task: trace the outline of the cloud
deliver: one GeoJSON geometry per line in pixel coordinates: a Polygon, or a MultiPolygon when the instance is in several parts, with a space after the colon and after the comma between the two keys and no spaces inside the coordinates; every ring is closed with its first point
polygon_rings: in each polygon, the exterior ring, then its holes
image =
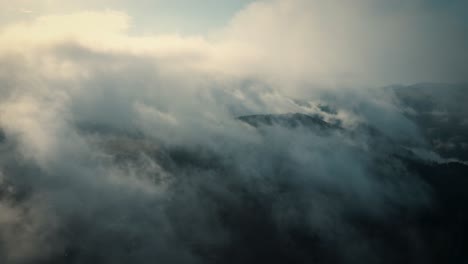
{"type": "Polygon", "coordinates": [[[467,37],[464,31],[466,23],[441,11],[427,10],[416,1],[394,4],[391,8],[378,1],[305,1],[269,1],[253,3],[234,17],[226,30],[226,38],[240,47],[244,46],[254,50],[247,54],[255,54],[246,71],[250,72],[258,70],[265,74],[302,81],[331,86],[354,85],[386,85],[390,83],[418,82],[422,80],[433,81],[464,80],[466,65],[462,62],[464,54],[461,43],[466,43],[467,37]]]}
{"type": "Polygon", "coordinates": [[[267,79],[276,84],[280,81],[286,93],[297,93],[300,85],[313,85],[319,87],[368,86],[380,86],[392,83],[411,83],[423,81],[462,81],[466,75],[464,48],[468,40],[465,31],[466,23],[456,15],[450,16],[450,12],[459,6],[434,11],[429,5],[414,1],[389,5],[379,2],[364,0],[349,2],[338,0],[324,2],[296,0],[292,1],[275,0],[254,2],[237,13],[226,26],[204,36],[170,35],[129,35],[131,20],[126,13],[114,11],[95,12],[89,11],[66,15],[45,15],[32,21],[4,26],[1,35],[3,49],[21,49],[53,44],[62,43],[66,41],[77,42],[95,50],[129,51],[174,61],[178,56],[177,69],[186,66],[211,73],[267,79]]]}

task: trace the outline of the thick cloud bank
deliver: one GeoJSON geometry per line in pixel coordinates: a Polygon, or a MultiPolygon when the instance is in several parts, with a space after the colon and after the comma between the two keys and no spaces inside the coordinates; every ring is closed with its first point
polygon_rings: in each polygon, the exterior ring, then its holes
{"type": "MultiPolygon", "coordinates": [[[[342,5],[337,1],[274,1],[254,3],[239,13],[226,28],[209,37],[157,36],[130,36],[126,32],[130,25],[126,13],[113,11],[44,16],[32,21],[3,26],[0,35],[0,263],[285,263],[357,263],[365,259],[372,263],[400,260],[395,254],[402,242],[416,260],[423,259],[425,247],[417,233],[396,235],[388,240],[380,239],[380,225],[401,223],[401,215],[408,217],[431,206],[431,190],[402,160],[428,161],[420,153],[434,155],[418,128],[398,106],[392,93],[366,88],[337,89],[342,85],[349,87],[365,83],[370,86],[381,82],[404,81],[431,76],[438,79],[452,78],[436,65],[421,69],[419,60],[411,57],[402,69],[397,62],[371,58],[382,51],[412,53],[407,46],[402,50],[388,38],[405,39],[417,46],[416,39],[432,40],[431,35],[413,36],[414,31],[426,26],[425,17],[402,14],[401,26],[371,16],[375,7],[364,1],[342,5]],[[405,29],[405,23],[419,27],[405,29]]],[[[444,63],[452,63],[451,53],[438,60],[444,63]]],[[[424,56],[436,50],[428,46],[420,55],[424,56]]],[[[456,80],[464,72],[454,72],[456,80]]],[[[461,69],[464,60],[454,66],[461,69]]]]}

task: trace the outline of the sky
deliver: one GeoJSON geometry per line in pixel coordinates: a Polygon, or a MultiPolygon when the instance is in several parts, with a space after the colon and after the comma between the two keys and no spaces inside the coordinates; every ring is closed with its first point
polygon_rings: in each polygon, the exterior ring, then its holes
{"type": "Polygon", "coordinates": [[[0,2],[2,6],[1,16],[4,23],[23,19],[30,19],[34,17],[52,14],[64,14],[88,10],[101,11],[109,9],[123,11],[132,17],[133,24],[135,32],[144,33],[170,33],[174,32],[196,34],[205,33],[210,30],[224,26],[234,14],[253,1],[247,0],[226,1],[222,3],[214,0],[202,0],[196,1],[176,0],[172,1],[162,0],[150,1],[152,0],[128,1],[121,0],[113,1],[106,0],[92,1],[72,1],[68,0],[64,1],[43,1],[21,0],[19,1],[8,1],[0,2]]]}

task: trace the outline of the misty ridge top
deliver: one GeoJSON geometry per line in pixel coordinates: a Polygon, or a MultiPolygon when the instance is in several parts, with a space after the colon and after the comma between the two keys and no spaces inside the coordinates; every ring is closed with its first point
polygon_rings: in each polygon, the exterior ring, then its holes
{"type": "MultiPolygon", "coordinates": [[[[385,131],[386,127],[377,127],[368,122],[359,123],[350,127],[344,125],[338,114],[341,109],[336,106],[332,106],[323,102],[317,103],[300,100],[294,100],[295,104],[307,110],[316,109],[312,112],[295,112],[279,114],[255,114],[238,116],[233,118],[258,129],[263,132],[267,129],[275,127],[286,129],[308,129],[312,134],[325,136],[330,133],[338,133],[344,136],[354,138],[362,136],[366,136],[367,143],[365,148],[375,148],[384,153],[415,159],[420,159],[432,162],[460,162],[464,163],[468,154],[467,124],[463,118],[467,118],[460,109],[465,107],[463,100],[453,101],[455,97],[464,98],[467,86],[460,84],[417,84],[409,86],[394,86],[383,89],[396,97],[395,103],[406,116],[417,124],[425,141],[429,142],[429,146],[421,145],[421,142],[395,138],[389,131],[385,131]],[[447,121],[441,121],[439,113],[443,111],[452,118],[447,121]],[[452,102],[448,109],[447,102],[452,102]],[[427,100],[428,96],[432,100],[427,100]],[[420,105],[424,103],[424,108],[420,105]]],[[[135,129],[124,129],[96,123],[79,123],[76,128],[84,133],[110,136],[114,138],[112,144],[114,149],[127,145],[124,149],[133,148],[137,152],[140,145],[142,149],[165,146],[166,142],[162,141],[157,143],[145,138],[144,133],[135,129]]]]}
{"type": "Polygon", "coordinates": [[[468,99],[468,84],[466,83],[445,84],[439,83],[421,83],[408,86],[391,86],[385,88],[394,92],[399,99],[405,104],[415,109],[416,111],[424,113],[436,112],[445,113],[454,117],[468,116],[468,105],[465,103],[468,99]]]}
{"type": "MultiPolygon", "coordinates": [[[[468,111],[465,111],[466,105],[464,100],[467,96],[468,84],[450,84],[422,83],[409,86],[389,86],[382,90],[396,97],[395,103],[404,115],[417,124],[423,135],[431,145],[426,151],[434,151],[445,158],[455,160],[468,160],[468,111]]],[[[338,112],[342,110],[339,105],[327,104],[322,101],[320,103],[301,100],[293,100],[294,103],[305,110],[301,112],[294,112],[278,114],[257,114],[243,115],[232,118],[262,130],[272,126],[287,129],[308,129],[312,134],[326,135],[322,133],[343,133],[349,136],[355,136],[360,134],[369,135],[369,143],[373,145],[398,145],[407,149],[414,147],[421,148],[420,143],[404,141],[396,142],[397,138],[392,138],[391,132],[385,131],[385,127],[377,127],[372,123],[366,121],[349,126],[344,125],[338,112]]],[[[96,122],[82,121],[75,124],[76,128],[80,133],[100,135],[115,139],[113,145],[118,145],[121,138],[124,143],[125,138],[138,140],[140,142],[152,142],[138,128],[114,126],[110,124],[96,122]]],[[[4,142],[8,138],[0,128],[0,142],[4,142]]],[[[165,144],[164,140],[157,144],[165,144]]],[[[125,144],[132,145],[131,141],[125,144]]],[[[136,146],[141,145],[135,141],[136,146]]],[[[331,101],[334,104],[338,103],[331,101]]]]}
{"type": "Polygon", "coordinates": [[[317,114],[293,113],[287,113],[285,114],[267,114],[263,115],[259,114],[255,115],[240,116],[238,119],[251,125],[257,127],[262,125],[266,125],[270,126],[275,125],[294,128],[301,126],[308,128],[332,129],[336,129],[341,128],[338,122],[335,124],[325,121],[322,117],[317,114]]]}

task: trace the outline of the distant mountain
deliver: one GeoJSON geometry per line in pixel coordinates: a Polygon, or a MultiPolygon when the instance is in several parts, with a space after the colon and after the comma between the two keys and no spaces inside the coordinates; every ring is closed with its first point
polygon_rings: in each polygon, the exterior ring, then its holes
{"type": "Polygon", "coordinates": [[[468,84],[430,84],[419,84],[408,86],[398,86],[388,87],[395,95],[400,105],[404,110],[406,115],[418,125],[423,133],[431,144],[436,152],[446,158],[457,158],[463,160],[468,160],[468,84]]]}

